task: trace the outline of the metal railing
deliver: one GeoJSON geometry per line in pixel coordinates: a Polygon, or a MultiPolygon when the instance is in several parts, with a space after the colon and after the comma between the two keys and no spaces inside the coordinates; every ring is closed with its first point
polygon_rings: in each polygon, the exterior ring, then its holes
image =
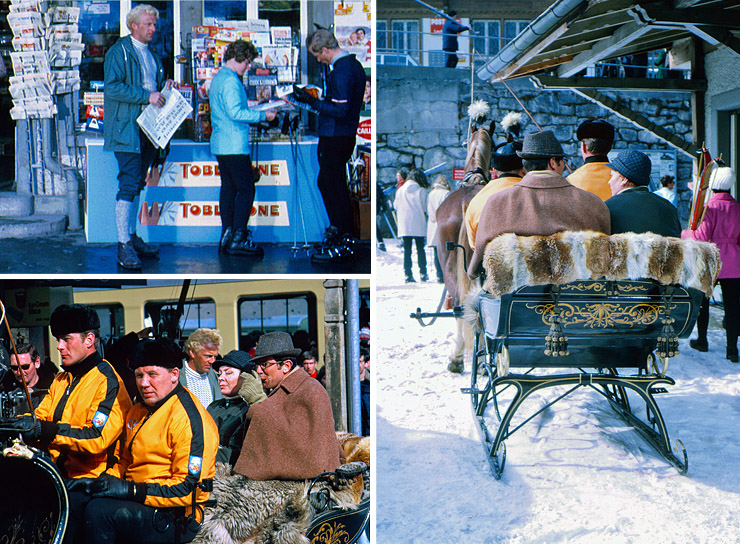
{"type": "MultiPolygon", "coordinates": [[[[445,67],[447,53],[441,49],[422,48],[423,36],[433,36],[441,39],[442,34],[425,32],[400,30],[378,30],[377,65],[440,67],[445,67]]],[[[659,51],[650,51],[642,62],[636,62],[629,56],[596,63],[586,69],[586,77],[610,77],[623,78],[628,77],[689,79],[690,71],[669,69],[665,60],[663,64],[655,64],[659,51]]],[[[466,49],[460,48],[456,53],[461,62],[457,63],[469,66],[472,58],[477,66],[490,60],[498,51],[488,54],[475,48],[476,44],[480,45],[482,41],[499,40],[501,50],[509,40],[479,36],[469,36],[464,32],[457,39],[468,47],[466,49]]]]}

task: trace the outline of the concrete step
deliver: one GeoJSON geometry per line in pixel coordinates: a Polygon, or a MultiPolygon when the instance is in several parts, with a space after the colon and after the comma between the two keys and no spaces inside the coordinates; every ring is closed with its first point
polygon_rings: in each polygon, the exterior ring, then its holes
{"type": "Polygon", "coordinates": [[[23,218],[5,217],[0,217],[0,239],[15,238],[25,238],[36,237],[53,234],[57,234],[65,232],[67,223],[67,216],[58,214],[50,215],[34,214],[23,218]]]}
{"type": "Polygon", "coordinates": [[[34,210],[33,201],[33,197],[30,195],[19,194],[14,191],[0,191],[0,217],[27,217],[33,214],[34,210]]]}

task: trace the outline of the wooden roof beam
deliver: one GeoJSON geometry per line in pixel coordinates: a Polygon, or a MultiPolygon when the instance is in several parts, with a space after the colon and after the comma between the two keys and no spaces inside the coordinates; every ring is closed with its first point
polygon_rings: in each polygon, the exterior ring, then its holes
{"type": "Polygon", "coordinates": [[[593,89],[580,89],[574,88],[573,91],[596,103],[608,109],[617,115],[636,125],[639,128],[648,131],[656,137],[662,140],[694,159],[696,158],[699,148],[691,142],[684,140],[678,135],[667,130],[651,121],[641,114],[637,113],[628,106],[621,103],[593,89]]]}
{"type": "Polygon", "coordinates": [[[662,79],[652,78],[617,78],[583,77],[560,78],[539,74],[529,76],[536,87],[546,89],[617,89],[621,91],[630,90],[653,92],[686,92],[707,91],[707,80],[662,79]]]}
{"type": "Polygon", "coordinates": [[[620,50],[646,33],[650,31],[651,27],[645,23],[632,22],[624,25],[617,29],[611,37],[600,41],[588,50],[579,54],[570,62],[559,67],[558,72],[558,77],[571,77],[586,68],[604,59],[616,56],[620,50]]]}

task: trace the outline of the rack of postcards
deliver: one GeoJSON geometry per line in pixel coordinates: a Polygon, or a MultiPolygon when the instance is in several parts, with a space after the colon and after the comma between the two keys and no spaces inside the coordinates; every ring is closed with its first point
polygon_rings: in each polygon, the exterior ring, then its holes
{"type": "Polygon", "coordinates": [[[72,92],[80,87],[79,65],[84,47],[78,28],[80,8],[44,0],[13,0],[7,18],[13,34],[11,58],[14,75],[9,78],[9,90],[14,104],[10,112],[12,119],[53,118],[57,113],[54,95],[72,92]]]}
{"type": "Polygon", "coordinates": [[[292,84],[299,80],[299,51],[295,44],[291,27],[270,26],[269,21],[260,19],[242,21],[226,21],[214,26],[194,26],[192,32],[192,75],[195,88],[195,141],[209,141],[212,130],[210,118],[210,107],[208,97],[211,81],[223,63],[223,57],[226,47],[231,43],[240,39],[252,42],[257,49],[259,54],[244,77],[249,107],[255,109],[269,109],[285,103],[282,99],[292,91],[292,84]]]}

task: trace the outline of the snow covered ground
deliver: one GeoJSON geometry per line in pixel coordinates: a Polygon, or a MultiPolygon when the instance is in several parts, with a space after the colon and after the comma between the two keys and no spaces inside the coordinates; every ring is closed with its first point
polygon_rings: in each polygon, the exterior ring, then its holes
{"type": "MultiPolygon", "coordinates": [[[[580,388],[507,439],[507,462],[500,482],[490,472],[468,397],[459,390],[470,385],[469,365],[463,375],[452,375],[446,369],[454,335],[454,321],[445,318],[424,329],[408,315],[419,307],[428,312],[436,308],[443,288],[439,283],[404,284],[401,250],[393,239],[387,242],[388,253],[378,252],[376,279],[375,367],[376,371],[376,539],[377,543],[567,543],[740,543],[740,365],[725,360],[725,332],[716,325],[721,316],[712,314],[708,353],[696,352],[682,339],[679,356],[671,360],[667,375],[676,381],[667,394],[657,396],[672,442],[680,438],[688,452],[689,474],[682,476],[615,414],[604,398],[587,388],[580,388]]],[[[435,277],[430,259],[430,277],[435,277]]]]}

